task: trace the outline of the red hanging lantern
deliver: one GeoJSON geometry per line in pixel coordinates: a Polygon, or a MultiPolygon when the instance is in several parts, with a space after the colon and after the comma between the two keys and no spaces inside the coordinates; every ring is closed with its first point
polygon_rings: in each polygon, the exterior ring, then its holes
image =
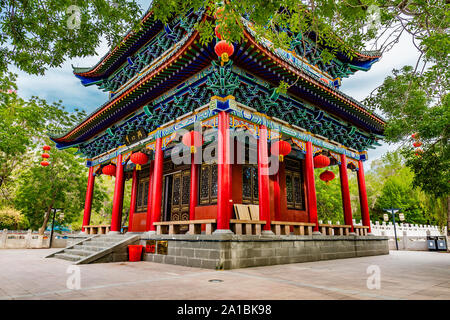
{"type": "Polygon", "coordinates": [[[288,155],[291,151],[292,150],[291,145],[287,142],[282,140],[274,143],[271,147],[271,153],[279,156],[280,163],[281,162],[283,162],[284,158],[284,156],[288,155]]]}
{"type": "Polygon", "coordinates": [[[43,150],[46,151],[50,151],[51,149],[51,147],[47,145],[45,145],[44,147],[43,145],[43,150]]]}
{"type": "Polygon", "coordinates": [[[42,155],[42,159],[43,158],[47,159],[51,157],[50,156],[48,153],[43,153],[42,155]]]}
{"type": "Polygon", "coordinates": [[[114,164],[110,164],[102,168],[102,173],[106,175],[112,177],[110,176],[115,176],[116,172],[116,166],[114,164]]]}
{"type": "Polygon", "coordinates": [[[314,168],[322,168],[326,167],[330,165],[330,159],[326,156],[321,154],[319,155],[314,157],[314,168]]]}
{"type": "Polygon", "coordinates": [[[218,24],[215,28],[215,33],[216,37],[220,39],[221,40],[222,40],[222,36],[219,32],[218,29],[219,31],[219,26],[218,24]]]}
{"type": "MultiPolygon", "coordinates": [[[[224,27],[223,26],[217,25],[215,28],[215,33],[216,37],[220,39],[220,40],[224,40],[222,35],[219,31],[219,28],[223,30],[221,31],[224,31],[224,27]]],[[[229,32],[226,33],[229,35],[229,32]]]]}
{"type": "Polygon", "coordinates": [[[418,133],[414,133],[414,135],[413,133],[411,137],[414,139],[417,139],[418,137],[418,133]]]}
{"type": "Polygon", "coordinates": [[[204,142],[203,137],[199,132],[195,131],[191,131],[184,134],[182,139],[182,143],[188,147],[190,147],[190,151],[191,153],[195,153],[196,151],[196,147],[200,147],[202,146],[204,142]]]}
{"type": "Polygon", "coordinates": [[[42,166],[44,167],[49,166],[49,162],[47,161],[42,161],[41,163],[41,167],[42,166]]]}
{"type": "Polygon", "coordinates": [[[217,55],[217,56],[221,58],[221,64],[223,65],[224,62],[228,62],[229,61],[229,57],[234,53],[234,46],[226,41],[224,40],[222,40],[215,44],[215,52],[217,55]]]}
{"type": "Polygon", "coordinates": [[[421,149],[417,149],[415,153],[415,155],[420,157],[423,153],[423,150],[421,149]]]}
{"type": "Polygon", "coordinates": [[[219,7],[216,11],[214,17],[215,19],[219,19],[222,18],[225,8],[223,7],[219,7]]]}
{"type": "Polygon", "coordinates": [[[335,178],[335,174],[331,171],[327,170],[320,174],[320,178],[321,180],[326,182],[327,185],[329,182],[335,178]]]}
{"type": "Polygon", "coordinates": [[[413,146],[416,148],[420,147],[422,144],[421,142],[417,141],[413,143],[413,146]]]}
{"type": "Polygon", "coordinates": [[[136,164],[136,170],[141,170],[141,166],[146,164],[148,161],[148,156],[145,154],[141,152],[137,152],[132,154],[130,159],[132,163],[136,164]]]}

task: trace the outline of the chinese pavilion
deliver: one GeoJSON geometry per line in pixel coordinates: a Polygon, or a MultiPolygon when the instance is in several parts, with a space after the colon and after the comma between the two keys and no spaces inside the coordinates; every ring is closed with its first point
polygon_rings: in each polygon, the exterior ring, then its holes
{"type": "MultiPolygon", "coordinates": [[[[256,206],[259,217],[248,219],[261,221],[262,230],[270,233],[274,226],[289,222],[310,225],[315,233],[324,232],[318,220],[314,171],[327,166],[339,165],[345,223],[354,232],[347,171],[352,170],[357,172],[363,226],[370,232],[370,222],[364,175],[363,162],[367,160],[367,150],[378,145],[377,140],[382,138],[384,125],[382,118],[339,90],[342,80],[360,70],[366,71],[381,57],[378,52],[354,52],[351,57],[341,52],[326,64],[320,59],[321,47],[311,39],[295,35],[289,51],[277,48],[268,40],[256,38],[251,22],[243,18],[244,38],[240,43],[229,44],[218,37],[206,45],[200,44],[194,25],[206,17],[202,8],[174,18],[164,26],[149,10],[142,19],[142,27],[137,31],[131,31],[92,68],[74,68],[74,73],[84,86],[96,85],[99,89],[109,92],[109,100],[69,131],[51,136],[59,149],[77,147],[81,155],[86,158],[89,175],[84,213],[83,228],[90,225],[91,206],[95,177],[101,174],[115,176],[115,185],[110,232],[121,232],[125,180],[132,179],[131,205],[127,232],[156,232],[159,222],[214,220],[215,234],[231,232],[232,225],[242,220],[234,205],[256,206]],[[177,146],[183,146],[194,155],[203,151],[211,144],[215,144],[216,160],[177,164],[171,158],[171,151],[177,146]],[[233,133],[243,131],[255,138],[255,143],[245,142],[245,151],[257,153],[257,163],[237,163],[229,157],[237,148],[233,133]],[[283,157],[277,174],[264,173],[272,154],[283,157]],[[215,138],[202,140],[194,134],[180,135],[182,128],[192,133],[216,132],[215,138]],[[284,94],[277,90],[280,81],[292,84],[284,94]]],[[[335,175],[326,170],[321,179],[330,181],[335,175]]]]}

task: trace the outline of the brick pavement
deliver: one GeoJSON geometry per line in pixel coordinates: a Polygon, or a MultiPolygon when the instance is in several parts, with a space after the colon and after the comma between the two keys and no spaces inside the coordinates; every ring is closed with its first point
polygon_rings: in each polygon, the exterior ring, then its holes
{"type": "Polygon", "coordinates": [[[69,276],[67,269],[71,264],[63,260],[43,258],[54,250],[0,250],[0,299],[152,299],[240,299],[384,299],[450,299],[450,253],[392,251],[389,255],[272,266],[221,271],[217,271],[148,262],[95,264],[80,266],[81,278],[81,288],[77,290],[67,289],[66,282],[69,276]],[[380,289],[367,289],[367,268],[372,265],[379,266],[381,274],[380,289]],[[223,280],[223,282],[209,282],[213,279],[223,280]]]}

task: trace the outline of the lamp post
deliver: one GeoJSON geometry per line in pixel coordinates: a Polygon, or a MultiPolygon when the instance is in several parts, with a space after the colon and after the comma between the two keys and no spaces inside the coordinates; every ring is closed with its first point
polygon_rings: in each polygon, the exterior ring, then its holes
{"type": "Polygon", "coordinates": [[[61,211],[61,209],[53,208],[53,212],[52,225],[50,237],[49,244],[49,248],[53,247],[52,246],[52,244],[54,229],[55,219],[56,213],[57,211],[61,211]]]}
{"type": "Polygon", "coordinates": [[[396,213],[401,210],[398,208],[392,208],[388,209],[383,209],[386,211],[391,213],[392,215],[393,222],[394,228],[394,234],[395,238],[396,250],[400,250],[398,248],[397,235],[396,230],[395,213],[396,213]]]}

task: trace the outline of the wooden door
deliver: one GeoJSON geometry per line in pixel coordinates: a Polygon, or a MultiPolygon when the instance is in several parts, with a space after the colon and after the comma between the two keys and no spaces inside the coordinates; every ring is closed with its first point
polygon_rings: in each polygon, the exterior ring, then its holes
{"type": "Polygon", "coordinates": [[[179,172],[178,172],[173,175],[172,187],[171,206],[171,221],[184,221],[189,220],[189,210],[190,188],[190,170],[184,170],[179,172]]]}

